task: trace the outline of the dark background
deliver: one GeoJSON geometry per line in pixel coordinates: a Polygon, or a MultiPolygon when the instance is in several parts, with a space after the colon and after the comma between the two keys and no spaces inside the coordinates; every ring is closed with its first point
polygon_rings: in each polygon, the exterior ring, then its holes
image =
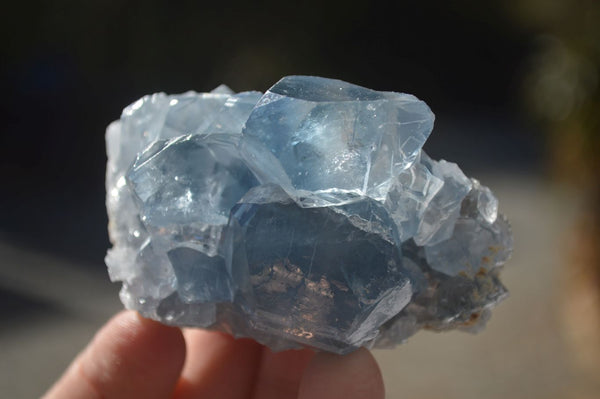
{"type": "Polygon", "coordinates": [[[3,240],[100,265],[108,244],[104,203],[104,127],[119,117],[122,108],[145,94],[160,91],[175,93],[188,90],[207,91],[224,82],[237,91],[254,89],[263,91],[285,74],[308,74],[333,77],[376,89],[409,92],[426,101],[436,114],[436,126],[426,148],[432,156],[458,162],[467,174],[483,170],[523,173],[539,170],[544,148],[535,126],[523,110],[522,81],[539,32],[516,23],[510,11],[501,2],[447,1],[406,2],[394,7],[374,2],[313,2],[300,5],[289,2],[235,4],[231,2],[94,1],[14,2],[1,16],[2,44],[1,88],[2,152],[0,159],[0,233],[3,240]]]}

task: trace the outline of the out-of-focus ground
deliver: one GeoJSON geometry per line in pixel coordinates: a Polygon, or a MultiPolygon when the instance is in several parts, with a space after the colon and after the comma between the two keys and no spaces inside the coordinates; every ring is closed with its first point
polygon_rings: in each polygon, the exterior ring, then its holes
{"type": "MultiPolygon", "coordinates": [[[[563,279],[568,263],[567,253],[581,200],[574,192],[549,183],[537,176],[475,175],[485,184],[490,186],[499,197],[501,211],[509,216],[513,229],[515,241],[514,256],[503,271],[503,280],[512,295],[495,310],[486,330],[478,335],[455,332],[439,334],[421,332],[394,350],[376,350],[375,354],[381,366],[389,398],[425,399],[430,398],[595,398],[600,390],[600,381],[578,371],[573,362],[565,335],[566,327],[561,316],[561,302],[565,296],[563,279]]],[[[70,361],[108,317],[121,308],[118,298],[118,286],[110,283],[102,267],[92,267],[39,253],[0,241],[0,305],[3,321],[0,327],[0,398],[28,398],[40,396],[62,372],[70,361]]]]}

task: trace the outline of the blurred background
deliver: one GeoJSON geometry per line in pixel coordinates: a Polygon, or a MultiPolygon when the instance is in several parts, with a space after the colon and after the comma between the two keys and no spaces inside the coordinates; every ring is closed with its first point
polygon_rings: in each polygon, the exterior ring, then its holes
{"type": "Polygon", "coordinates": [[[27,398],[41,395],[110,315],[121,309],[117,285],[110,283],[102,260],[108,245],[104,199],[104,129],[130,103],[145,94],[155,92],[207,91],[224,82],[235,90],[265,90],[285,74],[310,74],[337,78],[376,89],[413,93],[427,102],[436,114],[436,126],[425,148],[432,157],[457,162],[469,176],[474,176],[493,189],[513,226],[516,250],[503,275],[512,296],[497,308],[485,332],[475,336],[457,332],[441,334],[422,332],[393,351],[376,351],[390,398],[600,398],[600,193],[600,3],[593,0],[527,0],[398,2],[393,6],[368,2],[266,2],[182,2],[92,0],[13,2],[0,15],[2,59],[0,68],[2,139],[0,165],[0,398],[27,398]]]}

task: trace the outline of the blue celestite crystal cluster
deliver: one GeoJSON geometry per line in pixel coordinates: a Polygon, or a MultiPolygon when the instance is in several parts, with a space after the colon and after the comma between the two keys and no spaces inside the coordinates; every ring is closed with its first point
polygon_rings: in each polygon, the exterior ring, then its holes
{"type": "Polygon", "coordinates": [[[167,324],[220,330],[241,337],[251,337],[277,351],[304,346],[344,354],[361,346],[390,347],[401,342],[422,328],[441,330],[456,328],[477,331],[487,322],[491,308],[508,295],[498,278],[499,269],[508,259],[512,250],[512,235],[506,218],[498,213],[498,202],[489,189],[474,179],[467,178],[455,163],[431,160],[421,148],[433,129],[434,115],[425,103],[408,94],[375,91],[333,79],[304,76],[285,76],[264,94],[257,92],[234,93],[224,85],[209,93],[157,94],[146,96],[125,108],[120,119],[109,126],[106,134],[108,158],[106,185],[110,236],[113,246],[105,257],[111,279],[122,282],[121,298],[126,307],[167,324]]]}

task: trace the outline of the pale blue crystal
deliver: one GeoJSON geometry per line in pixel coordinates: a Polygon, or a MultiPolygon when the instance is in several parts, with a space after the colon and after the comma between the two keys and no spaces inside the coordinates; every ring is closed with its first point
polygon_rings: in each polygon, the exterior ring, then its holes
{"type": "Polygon", "coordinates": [[[223,84],[210,93],[158,94],[144,97],[124,109],[120,120],[107,127],[107,204],[110,238],[114,245],[105,256],[111,280],[123,282],[121,298],[125,306],[167,324],[206,328],[252,338],[276,350],[309,347],[343,354],[360,347],[389,347],[404,341],[423,327],[439,331],[456,328],[472,332],[480,330],[490,316],[490,309],[508,295],[497,276],[512,252],[512,235],[506,218],[498,212],[498,202],[490,190],[476,180],[467,178],[455,163],[431,160],[421,148],[433,126],[433,114],[423,102],[408,94],[379,92],[331,79],[302,76],[284,77],[263,95],[257,92],[234,93],[223,84]]]}
{"type": "MultiPolygon", "coordinates": [[[[253,189],[232,209],[232,222],[242,227],[238,231],[244,244],[242,250],[248,269],[252,290],[245,301],[253,304],[248,312],[249,319],[264,331],[326,350],[344,352],[357,347],[376,337],[378,327],[395,315],[408,303],[412,294],[411,284],[403,269],[399,247],[377,235],[357,228],[347,218],[330,207],[318,208],[302,208],[290,198],[285,198],[279,186],[261,186],[256,196],[260,200],[256,203],[253,189]],[[264,204],[265,190],[276,192],[271,196],[280,200],[264,204]]],[[[373,202],[368,198],[361,201],[373,202]]]]}
{"type": "Polygon", "coordinates": [[[169,106],[161,138],[175,137],[182,134],[193,134],[240,133],[243,126],[255,105],[262,95],[258,92],[245,92],[237,94],[229,94],[223,87],[215,93],[203,94],[192,92],[170,97],[169,106]]]}
{"type": "Polygon", "coordinates": [[[379,92],[337,80],[303,76],[292,76],[281,79],[265,93],[250,116],[244,128],[244,136],[257,140],[267,147],[280,162],[296,189],[315,191],[337,189],[360,192],[376,199],[384,199],[394,177],[413,163],[433,127],[434,116],[426,104],[411,95],[391,92],[379,92]]]}
{"type": "Polygon", "coordinates": [[[504,264],[510,257],[513,245],[510,227],[505,217],[497,214],[498,202],[489,188],[482,186],[476,179],[472,179],[472,189],[462,202],[460,215],[454,225],[452,235],[447,239],[438,243],[425,246],[425,254],[427,261],[432,268],[448,275],[465,275],[472,276],[478,273],[486,273],[495,268],[504,264]]]}
{"type": "Polygon", "coordinates": [[[480,184],[478,180],[472,178],[472,189],[464,200],[461,206],[461,215],[474,218],[477,218],[490,224],[495,223],[498,213],[498,201],[489,188],[480,184]]]}
{"type": "Polygon", "coordinates": [[[421,158],[421,162],[428,168],[432,175],[443,181],[443,184],[431,199],[422,215],[417,233],[414,238],[415,242],[419,245],[433,245],[448,238],[452,235],[453,227],[459,217],[462,202],[471,189],[472,183],[463,173],[455,163],[451,163],[444,160],[437,162],[432,160],[423,152],[421,158]]]}
{"type": "Polygon", "coordinates": [[[223,84],[210,93],[197,93],[192,91],[178,95],[167,95],[160,93],[145,96],[124,109],[120,120],[111,124],[107,130],[106,141],[108,158],[106,180],[107,198],[106,202],[110,220],[109,233],[112,241],[122,243],[128,239],[131,245],[138,247],[147,238],[137,218],[133,199],[125,181],[125,173],[140,152],[156,140],[167,139],[187,134],[198,134],[219,133],[240,134],[244,123],[262,94],[258,92],[246,92],[234,94],[223,84]]]}
{"type": "Polygon", "coordinates": [[[195,302],[191,304],[183,302],[179,293],[176,291],[165,297],[158,303],[152,311],[142,312],[148,317],[152,317],[168,324],[186,326],[192,327],[209,328],[217,322],[217,304],[213,303],[201,303],[195,302]]]}
{"type": "Polygon", "coordinates": [[[226,268],[225,259],[220,256],[209,256],[202,252],[188,247],[177,247],[172,249],[168,253],[168,257],[173,268],[178,284],[177,288],[179,296],[184,303],[201,302],[206,303],[227,301],[232,302],[233,296],[231,280],[226,268]]]}
{"type": "Polygon", "coordinates": [[[127,178],[131,188],[141,202],[141,214],[143,222],[155,226],[163,226],[171,224],[184,224],[195,222],[210,224],[226,224],[231,207],[252,187],[258,185],[258,181],[239,156],[237,148],[238,136],[221,134],[208,136],[193,135],[183,136],[167,141],[157,141],[140,155],[131,168],[127,178]]]}
{"type": "MultiPolygon", "coordinates": [[[[153,303],[167,291],[172,292],[174,276],[165,252],[170,248],[169,243],[152,241],[146,227],[142,222],[138,205],[125,177],[127,170],[141,151],[155,141],[193,132],[206,135],[210,132],[201,128],[211,129],[220,121],[225,121],[230,128],[229,134],[240,134],[242,126],[261,94],[257,92],[246,92],[235,95],[230,89],[223,85],[209,93],[188,92],[180,95],[167,95],[161,93],[145,96],[124,109],[120,119],[110,124],[106,133],[106,143],[108,159],[106,175],[106,203],[109,220],[109,237],[114,245],[107,253],[106,261],[112,280],[125,282],[121,295],[123,302],[134,308],[143,300],[145,309],[152,309],[153,303]],[[163,264],[160,268],[152,269],[161,283],[154,287],[150,284],[142,284],[145,272],[144,263],[163,264]],[[139,260],[137,254],[148,252],[149,245],[154,249],[155,257],[148,261],[139,260]]],[[[196,237],[199,232],[208,239],[195,240],[199,242],[214,242],[221,233],[218,227],[206,225],[203,232],[196,225],[192,230],[188,225],[178,228],[185,237],[196,237]]]]}
{"type": "Polygon", "coordinates": [[[183,242],[211,256],[217,253],[220,240],[222,227],[226,225],[230,210],[249,189],[259,184],[254,175],[240,158],[237,146],[239,135],[218,134],[216,135],[188,135],[169,140],[159,140],[142,152],[131,167],[127,177],[128,183],[138,202],[139,214],[143,224],[153,237],[156,245],[164,244],[167,251],[171,242],[183,242]]]}
{"type": "Polygon", "coordinates": [[[454,275],[463,274],[472,276],[478,273],[485,273],[496,267],[504,264],[510,256],[512,249],[512,237],[510,233],[510,228],[505,218],[500,217],[492,224],[475,219],[461,218],[455,223],[452,236],[448,239],[433,245],[424,247],[427,261],[432,268],[448,275],[454,275]]]}
{"type": "Polygon", "coordinates": [[[172,293],[176,285],[176,279],[172,269],[172,266],[164,252],[157,249],[148,237],[138,249],[124,245],[116,245],[108,252],[106,260],[112,281],[123,281],[123,286],[119,296],[126,307],[136,309],[145,314],[152,314],[163,298],[172,293]]]}
{"type": "Polygon", "coordinates": [[[397,225],[401,236],[402,241],[415,237],[420,230],[421,223],[423,222],[423,216],[426,211],[431,213],[430,206],[432,206],[432,201],[444,185],[444,180],[432,174],[426,165],[419,160],[409,168],[399,173],[393,182],[390,190],[385,201],[385,206],[391,216],[397,225]]]}

